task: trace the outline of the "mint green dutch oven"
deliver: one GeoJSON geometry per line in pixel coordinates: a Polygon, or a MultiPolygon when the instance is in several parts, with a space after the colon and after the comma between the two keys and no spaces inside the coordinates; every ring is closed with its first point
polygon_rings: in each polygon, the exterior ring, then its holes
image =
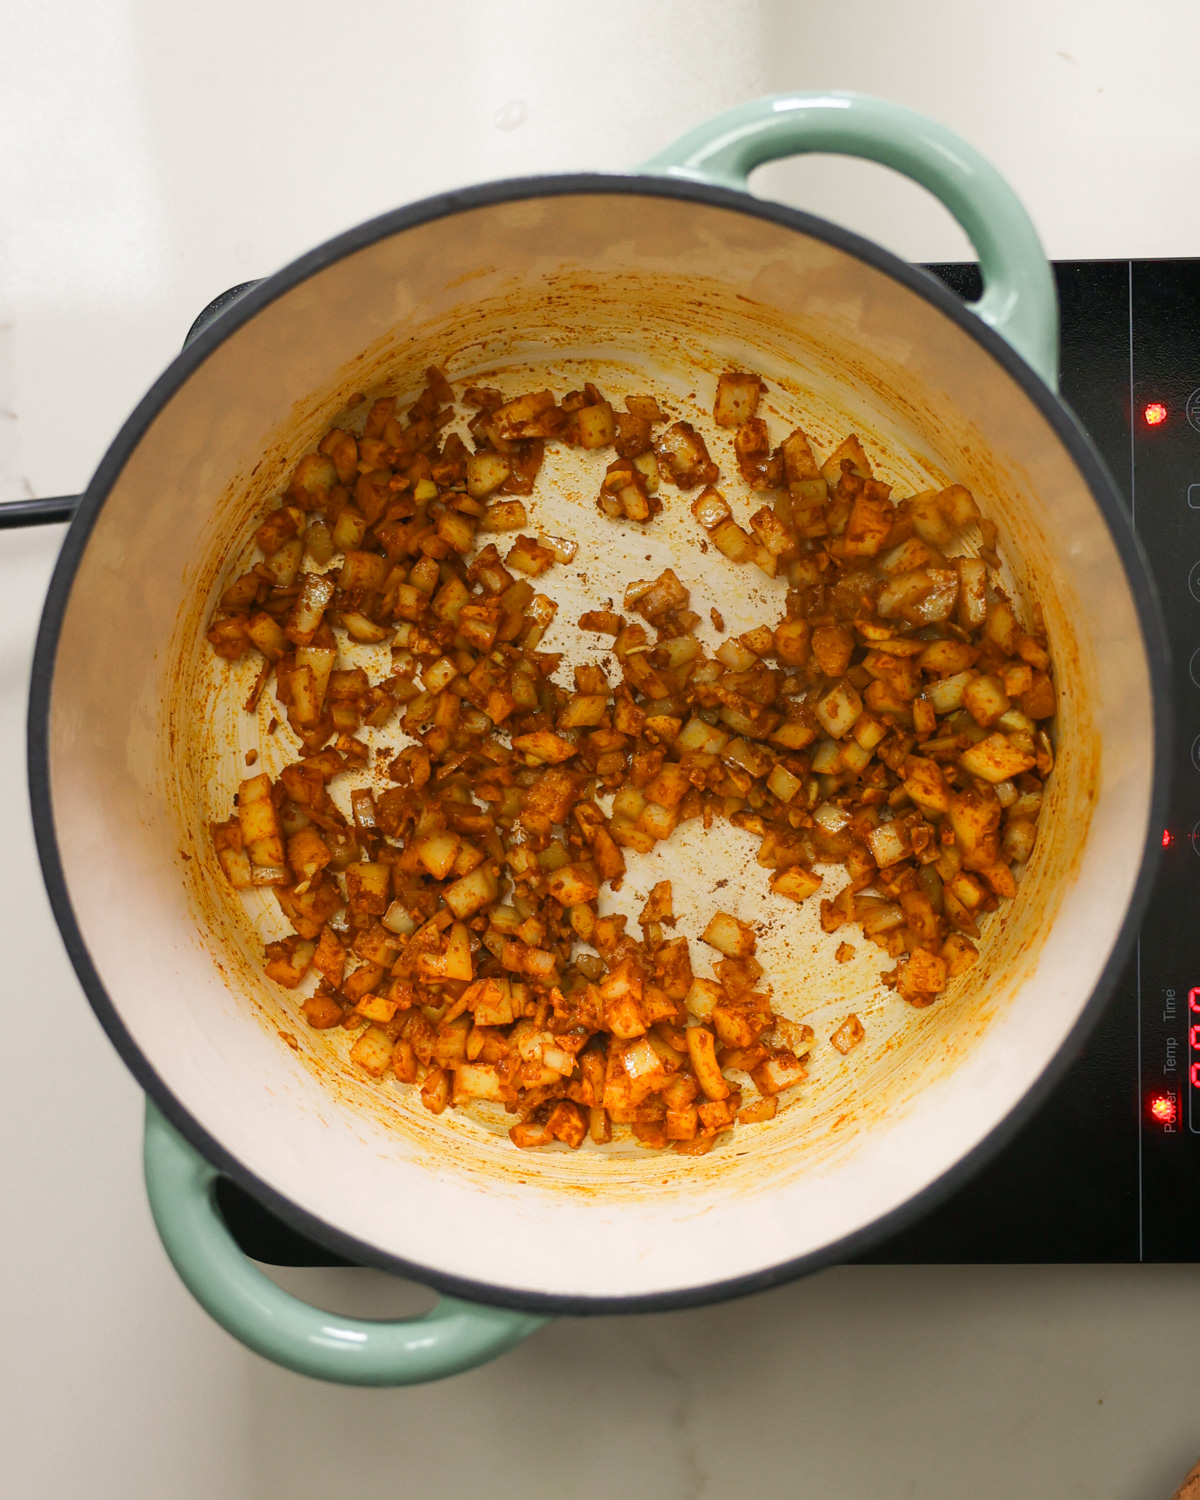
{"type": "MultiPolygon", "coordinates": [[[[419,1383],[465,1370],[510,1349],[552,1315],[687,1306],[763,1288],[859,1253],[949,1193],[1028,1116],[1071,1059],[1120,968],[1148,887],[1165,749],[1162,641],[1146,576],[1110,480],[1056,393],[1058,332],[1054,283],[1034,230],[1010,189],[976,152],[934,122],[883,101],[830,92],[767,98],[720,116],[628,176],[565,176],[494,183],[400,209],[333,240],[245,293],[196,338],[149,392],[106,455],[66,539],[39,637],[30,714],[31,783],[41,862],[65,942],[97,1015],[148,1095],[144,1173],[156,1223],[178,1274],[209,1313],[244,1344],[283,1366],[324,1380],[366,1385],[419,1383]],[[658,372],[684,396],[728,363],[757,370],[820,429],[869,433],[903,480],[962,478],[999,523],[1015,586],[1042,601],[1060,678],[1060,760],[1038,847],[1011,915],[989,928],[976,978],[927,1012],[905,1012],[903,1045],[814,1085],[813,1100],[702,1158],[597,1149],[521,1153],[464,1117],[391,1113],[316,1076],[305,1036],[280,1039],[290,1002],[258,975],[241,920],[195,841],[217,765],[202,699],[202,615],[219,587],[230,528],[248,535],[253,512],[361,382],[447,356],[455,379],[505,363],[586,358],[658,372]],[[979,252],[985,295],[967,308],[926,275],[851,233],[747,194],[747,175],[762,162],[811,151],[869,158],[905,173],[944,202],[979,252]],[[445,1295],[428,1316],[389,1324],[337,1317],[290,1298],[240,1254],[212,1196],[219,1174],[232,1176],[296,1228],[352,1259],[426,1281],[445,1295]]],[[[819,954],[800,1003],[845,983],[819,954]]],[[[695,543],[680,536],[677,556],[696,574],[695,543]]],[[[668,520],[653,545],[676,546],[668,520]]]]}

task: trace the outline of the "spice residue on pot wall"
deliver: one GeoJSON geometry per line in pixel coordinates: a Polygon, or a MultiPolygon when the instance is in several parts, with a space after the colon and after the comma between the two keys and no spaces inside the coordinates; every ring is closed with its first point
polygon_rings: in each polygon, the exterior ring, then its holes
{"type": "MultiPolygon", "coordinates": [[[[519,386],[534,380],[566,389],[591,378],[604,389],[665,388],[699,424],[716,374],[732,362],[750,363],[778,384],[765,409],[784,423],[801,422],[828,451],[852,424],[880,456],[880,472],[902,492],[958,481],[969,483],[1006,530],[996,466],[978,438],[954,441],[936,404],[902,397],[904,374],[893,366],[885,376],[842,346],[781,340],[775,313],[694,281],[682,290],[678,281],[572,285],[566,277],[544,290],[535,309],[546,354],[529,360],[529,326],[518,301],[502,298],[470,306],[471,340],[463,344],[461,314],[445,318],[399,357],[393,345],[376,351],[335,383],[327,401],[310,402],[281,444],[268,482],[229,493],[222,514],[240,516],[243,535],[296,457],[354,387],[414,392],[413,377],[427,359],[444,358],[450,376],[519,386]],[[937,463],[899,435],[923,429],[953,453],[955,467],[937,463]],[[504,349],[505,331],[518,326],[524,334],[519,350],[504,349]],[[594,355],[600,329],[613,352],[603,360],[594,355]],[[834,376],[845,381],[854,399],[831,389],[834,376]]],[[[836,1054],[814,1067],[801,1106],[760,1128],[746,1157],[670,1163],[638,1151],[592,1170],[559,1160],[502,1162],[487,1144],[486,1127],[453,1127],[455,1159],[472,1170],[553,1181],[559,1189],[616,1190],[646,1177],[692,1191],[699,1172],[735,1176],[747,1187],[763,1187],[779,1173],[810,1172],[844,1150],[858,1131],[876,1129],[969,1052],[1021,977],[1050,908],[1045,895],[1025,891],[1004,934],[988,931],[982,963],[938,1006],[915,1018],[876,983],[882,955],[871,949],[847,966],[832,963],[833,944],[803,908],[763,919],[759,871],[745,878],[749,841],[736,829],[713,829],[701,840],[672,841],[665,859],[655,851],[642,874],[633,867],[619,906],[631,910],[669,863],[679,911],[703,911],[714,901],[714,869],[737,872],[719,896],[723,906],[760,923],[762,955],[786,1014],[828,1033],[850,1008],[863,1018],[868,1040],[844,1061],[836,1054]]],[[[593,505],[597,474],[582,456],[564,453],[547,462],[545,498],[531,501],[531,526],[580,540],[578,598],[567,599],[545,647],[572,653],[571,619],[619,580],[667,564],[685,574],[699,560],[694,525],[685,508],[622,551],[593,505]]],[[[194,660],[186,697],[207,702],[205,771],[192,785],[205,788],[204,817],[221,815],[230,788],[212,779],[235,742],[241,758],[251,746],[237,684],[230,692],[210,676],[203,700],[195,689],[204,659],[194,660]]],[[[451,1145],[445,1118],[434,1122],[374,1085],[355,1086],[341,1074],[334,1085],[357,1106],[381,1111],[389,1127],[433,1150],[451,1145]]],[[[731,605],[728,587],[712,595],[732,632],[780,611],[769,580],[761,579],[731,605]]],[[[243,928],[238,983],[255,995],[267,1025],[279,1026],[281,1002],[250,969],[251,940],[243,928]]],[[[292,1040],[317,1070],[330,1071],[298,1027],[292,1040]]],[[[1060,598],[1039,592],[1060,635],[1066,615],[1060,598]]],[[[210,887],[209,898],[224,927],[231,926],[228,897],[210,887]]],[[[1078,696],[1078,668],[1059,672],[1072,704],[1078,696]]],[[[1039,843],[1038,861],[1052,859],[1056,813],[1046,815],[1048,857],[1039,843]]],[[[1038,574],[1023,536],[1021,584],[1038,574]]],[[[253,739],[269,769],[273,751],[256,724],[253,739]]],[[[1055,644],[1075,660],[1069,634],[1055,644]]],[[[1089,744],[1076,722],[1071,746],[1089,744]]],[[[235,570],[228,559],[212,587],[235,570]]],[[[1006,535],[1001,553],[1014,556],[1006,535]]]]}

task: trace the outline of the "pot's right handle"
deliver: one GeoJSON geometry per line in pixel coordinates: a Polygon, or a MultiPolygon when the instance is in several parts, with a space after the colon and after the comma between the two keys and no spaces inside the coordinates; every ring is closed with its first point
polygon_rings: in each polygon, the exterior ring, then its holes
{"type": "Polygon", "coordinates": [[[547,1321],[544,1317],[443,1297],[431,1312],[412,1319],[388,1322],[356,1319],[319,1310],[286,1293],[247,1260],[224,1224],[213,1196],[218,1173],[165,1119],[147,1098],[144,1151],[145,1180],[153,1218],[167,1253],[186,1287],[215,1320],[243,1344],[276,1363],[304,1375],[336,1383],[369,1386],[399,1386],[430,1381],[473,1368],[507,1351],[547,1321]]]}
{"type": "Polygon", "coordinates": [[[740,106],[699,127],[644,164],[643,172],[701,181],[745,191],[750,171],[768,161],[804,153],[840,154],[869,159],[899,171],[933,193],[964,229],[979,257],[985,293],[972,309],[1013,347],[1053,390],[1057,390],[1059,343],[1057,295],[1052,275],[1034,226],[1011,188],[987,160],[953,133],[928,118],[890,102],[848,92],[782,94],[740,106]]]}

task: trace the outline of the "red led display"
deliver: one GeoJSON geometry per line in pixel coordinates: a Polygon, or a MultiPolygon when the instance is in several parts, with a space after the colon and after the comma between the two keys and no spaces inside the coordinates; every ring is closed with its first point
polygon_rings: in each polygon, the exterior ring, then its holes
{"type": "Polygon", "coordinates": [[[1151,1115],[1158,1122],[1165,1125],[1174,1123],[1177,1116],[1177,1106],[1174,1094],[1160,1093],[1151,1097],[1149,1105],[1151,1115]]]}
{"type": "Polygon", "coordinates": [[[1143,415],[1147,425],[1154,426],[1162,424],[1167,418],[1167,408],[1160,401],[1146,404],[1143,410],[1143,415]]]}
{"type": "MultiPolygon", "coordinates": [[[[1188,990],[1187,1020],[1188,1024],[1187,1042],[1188,1052],[1188,1066],[1187,1075],[1189,1083],[1187,1121],[1189,1129],[1195,1133],[1200,1133],[1197,1124],[1196,1105],[1197,1095],[1200,1090],[1200,986],[1188,990]]],[[[1164,1132],[1173,1132],[1176,1127],[1176,1120],[1164,1123],[1164,1132]]],[[[1182,1099],[1179,1106],[1179,1119],[1182,1120],[1182,1099]]]]}
{"type": "Polygon", "coordinates": [[[1162,836],[1162,848],[1168,848],[1174,843],[1174,836],[1169,830],[1164,830],[1162,836]]]}

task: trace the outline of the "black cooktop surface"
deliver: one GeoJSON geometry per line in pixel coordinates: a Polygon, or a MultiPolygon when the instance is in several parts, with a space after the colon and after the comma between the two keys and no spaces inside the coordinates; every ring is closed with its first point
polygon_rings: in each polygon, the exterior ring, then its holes
{"type": "MultiPolygon", "coordinates": [[[[944,1204],[863,1259],[877,1263],[1189,1261],[1200,1257],[1200,933],[1195,928],[1200,867],[1200,261],[1069,262],[1055,265],[1062,315],[1062,394],[1095,441],[1125,500],[1157,581],[1171,639],[1177,734],[1175,776],[1160,877],[1134,954],[1092,1036],[1059,1087],[1003,1153],[944,1204]]],[[[233,1233],[247,1254],[270,1264],[345,1264],[339,1258],[297,1235],[234,1185],[223,1181],[217,1198],[233,1233]]],[[[930,268],[964,297],[979,296],[979,274],[973,265],[938,265],[930,268]]]]}

